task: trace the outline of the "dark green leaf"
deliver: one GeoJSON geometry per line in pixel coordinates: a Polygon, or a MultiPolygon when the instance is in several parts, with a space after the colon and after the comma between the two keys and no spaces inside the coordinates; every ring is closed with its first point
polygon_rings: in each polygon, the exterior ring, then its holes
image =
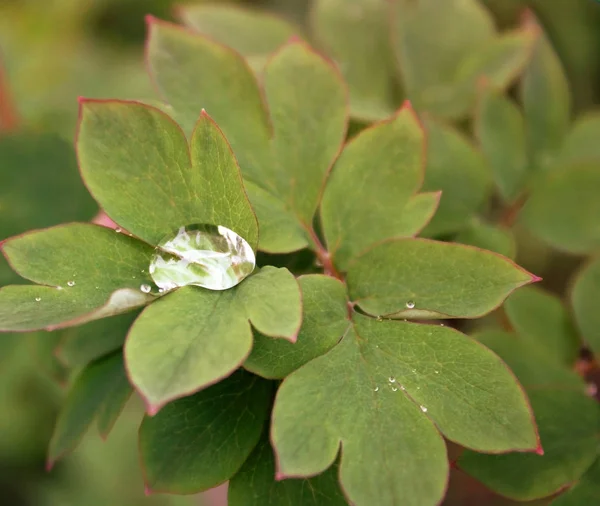
{"type": "Polygon", "coordinates": [[[389,315],[400,318],[477,318],[493,310],[516,288],[535,281],[535,277],[506,258],[494,253],[467,246],[421,239],[402,239],[386,242],[376,246],[359,257],[350,266],[347,280],[351,299],[368,313],[375,315],[389,315]]]}
{"type": "Polygon", "coordinates": [[[370,121],[383,119],[391,115],[396,108],[395,71],[389,32],[389,3],[385,0],[355,0],[351,2],[344,0],[317,0],[313,5],[312,24],[315,37],[327,53],[336,61],[349,86],[350,94],[351,112],[354,117],[370,121]]]}
{"type": "Polygon", "coordinates": [[[439,209],[429,225],[425,229],[424,234],[431,236],[456,232],[465,227],[471,218],[481,207],[488,197],[491,185],[491,174],[482,156],[467,138],[449,125],[427,118],[424,122],[426,130],[427,146],[427,163],[425,171],[425,179],[422,190],[427,191],[442,191],[439,209]]]}
{"type": "MultiPolygon", "coordinates": [[[[407,224],[403,218],[403,210],[422,183],[425,160],[425,144],[424,133],[415,114],[408,103],[395,117],[362,131],[347,144],[336,163],[324,193],[321,212],[324,233],[330,252],[337,266],[345,271],[350,261],[366,249],[379,241],[393,237],[403,237],[407,230],[407,224]]],[[[413,223],[408,228],[415,228],[413,223]]]]}
{"type": "Polygon", "coordinates": [[[600,260],[596,259],[585,266],[578,274],[576,278],[571,295],[571,301],[573,308],[577,325],[585,342],[591,347],[595,354],[600,354],[600,312],[598,309],[598,302],[600,299],[600,260]]]}
{"type": "Polygon", "coordinates": [[[2,250],[17,273],[30,280],[45,286],[31,285],[8,286],[0,289],[0,328],[9,331],[22,331],[47,328],[51,329],[83,323],[87,321],[117,314],[147,304],[153,297],[140,291],[140,285],[149,281],[147,270],[152,250],[149,246],[133,238],[104,227],[88,224],[68,224],[25,234],[5,241],[2,246],[2,250]]]}
{"type": "Polygon", "coordinates": [[[145,400],[149,414],[154,414],[167,403],[177,398],[191,394],[228,376],[244,362],[252,347],[252,333],[250,322],[268,335],[295,340],[301,321],[301,301],[299,285],[286,269],[267,267],[232,289],[218,292],[194,287],[184,287],[158,300],[144,311],[131,328],[125,347],[126,362],[132,383],[145,400]]]}
{"type": "Polygon", "coordinates": [[[153,492],[161,492],[185,494],[194,493],[214,487],[232,477],[248,457],[258,441],[268,414],[273,389],[270,383],[240,370],[228,378],[209,388],[192,396],[175,401],[167,406],[155,417],[146,417],[140,428],[140,450],[148,488],[153,492]]]}
{"type": "Polygon", "coordinates": [[[469,226],[460,232],[454,239],[457,242],[496,252],[509,258],[514,259],[516,252],[516,242],[511,230],[505,227],[487,224],[478,219],[474,218],[469,226]]]}
{"type": "Polygon", "coordinates": [[[551,246],[564,251],[581,254],[593,251],[600,247],[600,229],[597,218],[600,214],[600,200],[597,195],[600,188],[600,171],[597,164],[588,162],[564,167],[546,174],[537,181],[523,210],[522,215],[524,222],[532,232],[551,246]]]}
{"type": "Polygon", "coordinates": [[[598,140],[600,137],[600,116],[596,113],[588,113],[577,119],[568,133],[561,148],[560,157],[560,162],[564,164],[571,164],[577,162],[587,162],[600,160],[600,144],[598,140]]]}
{"type": "Polygon", "coordinates": [[[98,417],[99,427],[102,434],[106,436],[123,408],[132,391],[124,371],[122,354],[120,352],[90,364],[78,375],[70,389],[67,399],[58,418],[48,453],[48,465],[52,466],[55,461],[76,446],[94,419],[98,417]]]}
{"type": "Polygon", "coordinates": [[[238,472],[230,481],[228,492],[228,506],[347,506],[347,503],[339,487],[337,477],[337,466],[333,466],[322,474],[308,479],[288,479],[281,481],[275,481],[275,460],[268,438],[264,437],[238,472]]]}
{"type": "Polygon", "coordinates": [[[571,367],[579,355],[579,341],[572,320],[566,309],[559,298],[534,286],[529,286],[517,291],[508,298],[505,304],[505,310],[511,324],[516,332],[525,340],[530,340],[538,347],[560,363],[571,367]]]}
{"type": "Polygon", "coordinates": [[[292,343],[279,339],[275,339],[256,333],[252,352],[244,364],[245,368],[266,378],[283,378],[309,361],[323,354],[333,347],[340,339],[349,324],[348,319],[348,310],[345,286],[339,281],[330,277],[316,274],[303,276],[298,279],[302,292],[303,314],[302,326],[298,335],[297,342],[292,343]]]}
{"type": "Polygon", "coordinates": [[[568,491],[552,502],[552,506],[579,506],[596,504],[600,502],[600,459],[597,459],[593,465],[588,470],[568,491]]]}

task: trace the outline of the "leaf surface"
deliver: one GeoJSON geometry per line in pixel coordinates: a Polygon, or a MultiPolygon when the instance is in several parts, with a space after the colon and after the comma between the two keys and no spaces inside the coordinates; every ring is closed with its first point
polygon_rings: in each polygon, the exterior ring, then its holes
{"type": "Polygon", "coordinates": [[[596,355],[600,354],[600,315],[598,311],[598,300],[600,300],[600,260],[596,259],[588,263],[577,275],[571,294],[571,302],[573,309],[576,322],[583,339],[591,348],[596,355]]]}
{"type": "Polygon", "coordinates": [[[552,506],[578,506],[586,504],[592,504],[597,503],[600,499],[600,459],[597,459],[593,465],[588,470],[569,490],[560,496],[551,503],[552,506]]]}
{"type": "Polygon", "coordinates": [[[381,243],[357,258],[350,267],[347,279],[350,298],[370,315],[392,315],[399,318],[476,318],[494,310],[514,289],[536,280],[533,276],[505,257],[472,247],[423,239],[401,239],[381,243]]]}
{"type": "Polygon", "coordinates": [[[232,477],[248,457],[258,441],[267,418],[272,394],[271,383],[239,370],[228,378],[203,391],[169,404],[155,417],[145,417],[140,428],[139,439],[141,456],[147,487],[153,492],[187,494],[199,492],[216,486],[232,477]]]}
{"type": "Polygon", "coordinates": [[[560,157],[560,162],[564,164],[571,164],[577,162],[596,161],[600,160],[600,145],[597,140],[600,136],[600,116],[596,113],[587,113],[577,118],[568,133],[561,148],[560,157]]]}
{"type": "Polygon", "coordinates": [[[460,232],[453,240],[459,243],[473,246],[498,253],[511,259],[514,259],[516,252],[516,243],[515,238],[511,230],[505,227],[488,224],[478,219],[474,218],[469,226],[460,232]]]}

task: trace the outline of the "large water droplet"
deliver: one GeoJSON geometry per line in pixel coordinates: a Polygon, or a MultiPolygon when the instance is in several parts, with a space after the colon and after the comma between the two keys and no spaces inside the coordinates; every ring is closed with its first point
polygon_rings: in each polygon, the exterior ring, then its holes
{"type": "Polygon", "coordinates": [[[406,307],[409,309],[413,309],[415,306],[415,302],[411,300],[412,301],[407,301],[406,303],[406,307]]]}
{"type": "Polygon", "coordinates": [[[245,239],[226,227],[202,224],[180,227],[177,232],[166,237],[160,242],[150,263],[149,272],[153,280],[160,289],[167,290],[188,285],[200,286],[212,290],[224,290],[236,286],[255,269],[255,254],[245,239]]]}

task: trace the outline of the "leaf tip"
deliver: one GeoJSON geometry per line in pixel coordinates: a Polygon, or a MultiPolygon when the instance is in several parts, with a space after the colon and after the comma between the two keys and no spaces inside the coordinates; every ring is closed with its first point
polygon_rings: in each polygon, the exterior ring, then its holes
{"type": "Polygon", "coordinates": [[[535,454],[542,456],[544,455],[544,451],[540,441],[538,444],[534,451],[535,454]]]}
{"type": "Polygon", "coordinates": [[[45,470],[47,473],[51,472],[53,468],[56,461],[54,459],[50,458],[49,457],[46,461],[45,466],[45,470]]]}
{"type": "Polygon", "coordinates": [[[148,484],[145,484],[144,487],[144,495],[147,496],[147,497],[152,495],[154,493],[148,484]]]}
{"type": "Polygon", "coordinates": [[[296,34],[292,34],[288,39],[286,44],[294,44],[301,43],[303,42],[302,38],[298,35],[296,34]]]}
{"type": "Polygon", "coordinates": [[[276,471],[275,476],[275,481],[281,481],[285,479],[286,477],[286,476],[283,472],[279,471],[276,471]]]}
{"type": "Polygon", "coordinates": [[[158,21],[158,19],[154,16],[151,14],[146,14],[144,18],[147,27],[153,26],[152,25],[158,21]]]}
{"type": "Polygon", "coordinates": [[[152,404],[150,401],[146,400],[143,402],[145,402],[146,412],[149,417],[152,417],[156,415],[160,410],[163,406],[162,404],[152,404]]]}
{"type": "Polygon", "coordinates": [[[531,274],[531,283],[535,283],[539,282],[543,280],[543,278],[535,275],[533,274],[531,274]]]}

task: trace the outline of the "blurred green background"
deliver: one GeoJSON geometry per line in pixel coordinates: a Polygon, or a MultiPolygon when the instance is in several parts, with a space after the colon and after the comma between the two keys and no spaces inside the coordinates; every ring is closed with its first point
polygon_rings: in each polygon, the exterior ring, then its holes
{"type": "MultiPolygon", "coordinates": [[[[173,0],[0,0],[0,59],[12,100],[0,88],[0,107],[14,107],[17,121],[11,128],[24,132],[25,139],[33,132],[51,132],[71,143],[77,117],[77,97],[156,98],[145,71],[143,53],[146,14],[173,20],[173,0]]],[[[133,398],[107,442],[102,442],[93,429],[76,452],[57,464],[50,474],[45,472],[45,454],[55,418],[63,396],[67,373],[51,352],[58,337],[40,333],[24,335],[0,335],[0,504],[47,506],[105,506],[209,504],[206,498],[145,496],[137,452],[137,429],[143,409],[137,399],[133,398]]],[[[594,0],[484,0],[502,27],[517,26],[525,6],[533,8],[549,34],[566,68],[572,89],[576,112],[594,109],[600,100],[600,4],[594,0]]],[[[37,213],[24,208],[17,221],[9,199],[22,199],[15,185],[8,192],[10,163],[1,163],[4,192],[0,192],[0,239],[33,228],[51,225],[37,213]]],[[[304,23],[310,0],[249,0],[241,3],[252,4],[278,12],[300,24],[304,23]]],[[[455,487],[449,493],[448,504],[493,504],[489,498],[479,500],[472,490],[455,487]]],[[[97,211],[89,202],[82,208],[64,210],[66,219],[90,219],[97,211]]],[[[32,209],[36,210],[35,201],[50,190],[40,184],[32,198],[32,209]]],[[[11,278],[6,267],[0,260],[0,281],[4,284],[11,278]]],[[[26,141],[19,156],[28,151],[26,141]]]]}

